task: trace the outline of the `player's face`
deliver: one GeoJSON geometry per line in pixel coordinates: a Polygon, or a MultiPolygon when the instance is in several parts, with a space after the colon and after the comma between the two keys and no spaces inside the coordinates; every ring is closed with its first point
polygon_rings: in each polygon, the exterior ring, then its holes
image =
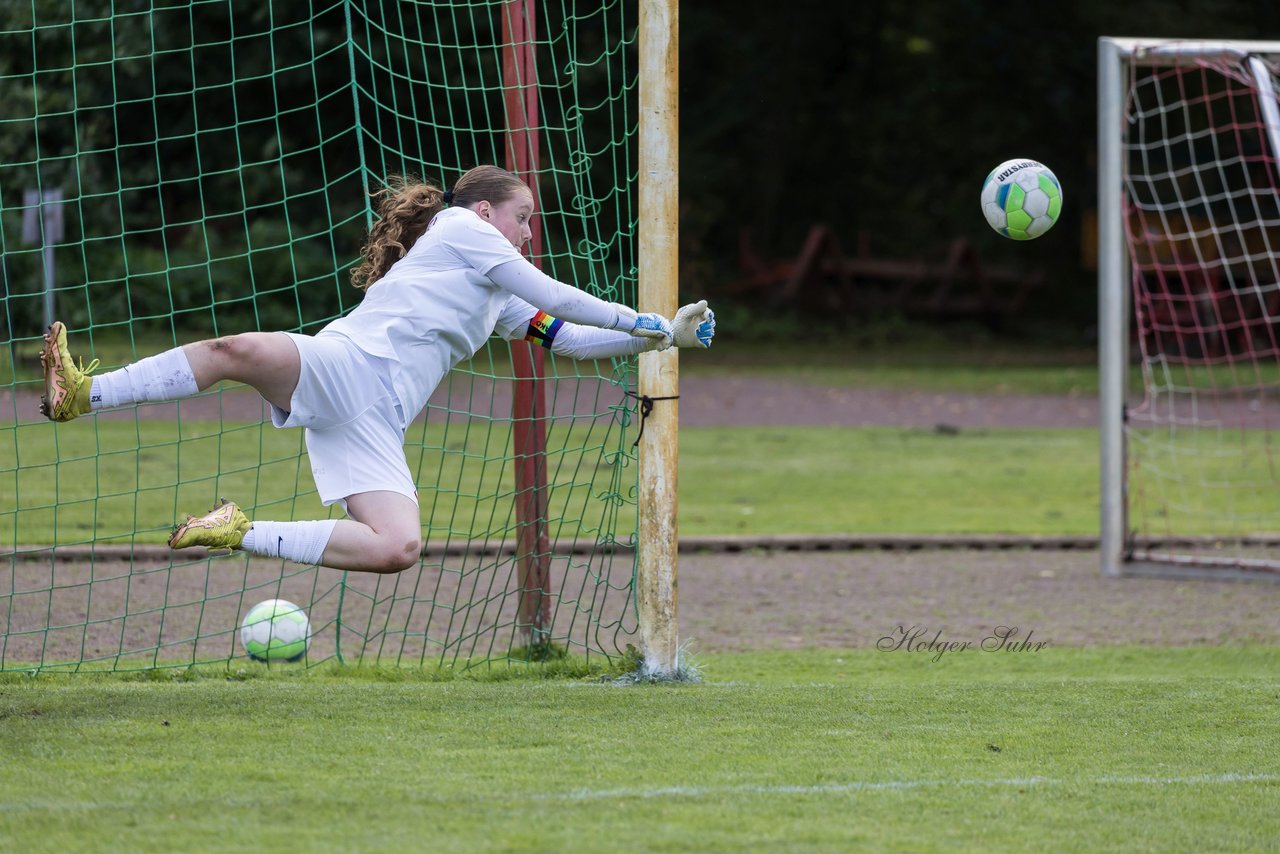
{"type": "Polygon", "coordinates": [[[532,235],[530,223],[534,207],[532,193],[526,188],[522,188],[518,193],[505,201],[495,204],[481,202],[476,209],[477,213],[493,225],[518,249],[530,240],[532,235]]]}

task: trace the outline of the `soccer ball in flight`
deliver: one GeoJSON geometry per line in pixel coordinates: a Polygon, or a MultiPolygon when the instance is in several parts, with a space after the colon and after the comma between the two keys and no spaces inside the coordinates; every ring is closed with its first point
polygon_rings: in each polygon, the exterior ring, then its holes
{"type": "Polygon", "coordinates": [[[240,638],[245,650],[251,658],[261,661],[297,661],[304,656],[309,646],[311,633],[308,619],[304,611],[293,603],[279,599],[270,599],[257,604],[246,614],[240,628],[240,638]]]}
{"type": "Polygon", "coordinates": [[[1041,163],[1027,159],[1013,159],[1002,163],[990,172],[984,181],[981,196],[982,211],[991,227],[1004,236],[1017,240],[1028,240],[1038,237],[1048,231],[1057,220],[1061,210],[1063,197],[1060,185],[1054,173],[1041,163]]]}

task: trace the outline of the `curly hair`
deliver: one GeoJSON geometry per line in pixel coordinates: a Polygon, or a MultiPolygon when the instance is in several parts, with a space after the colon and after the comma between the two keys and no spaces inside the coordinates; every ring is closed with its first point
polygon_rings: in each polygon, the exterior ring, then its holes
{"type": "Polygon", "coordinates": [[[446,200],[446,193],[439,187],[411,176],[395,175],[389,176],[385,187],[376,192],[378,221],[372,227],[361,249],[361,262],[351,270],[351,284],[358,288],[367,288],[383,277],[395,262],[401,259],[428,228],[433,218],[448,204],[465,208],[486,200],[493,204],[501,204],[526,188],[523,181],[512,173],[495,166],[480,166],[470,170],[460,178],[446,200]]]}

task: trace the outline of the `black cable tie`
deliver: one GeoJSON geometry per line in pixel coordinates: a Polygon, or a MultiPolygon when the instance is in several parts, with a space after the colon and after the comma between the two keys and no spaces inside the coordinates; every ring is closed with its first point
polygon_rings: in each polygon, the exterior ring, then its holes
{"type": "Polygon", "coordinates": [[[652,411],[655,401],[666,400],[677,400],[679,395],[654,397],[646,395],[642,395],[628,390],[629,391],[625,391],[626,396],[634,398],[639,401],[639,407],[641,418],[639,434],[632,447],[637,447],[644,432],[645,421],[652,411]]]}

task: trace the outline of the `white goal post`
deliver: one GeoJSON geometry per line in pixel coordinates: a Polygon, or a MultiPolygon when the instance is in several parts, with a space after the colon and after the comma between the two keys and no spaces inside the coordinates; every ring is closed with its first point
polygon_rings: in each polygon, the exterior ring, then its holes
{"type": "Polygon", "coordinates": [[[1280,578],[1280,105],[1277,100],[1280,42],[1110,38],[1098,40],[1098,189],[1101,567],[1104,575],[1150,574],[1221,578],[1280,578]]]}

